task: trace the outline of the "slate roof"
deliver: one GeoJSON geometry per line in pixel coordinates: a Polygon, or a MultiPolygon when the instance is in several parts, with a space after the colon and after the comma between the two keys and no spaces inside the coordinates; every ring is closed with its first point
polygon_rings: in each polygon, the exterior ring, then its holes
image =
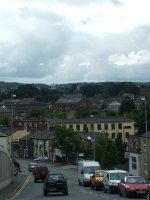
{"type": "Polygon", "coordinates": [[[7,137],[7,135],[6,135],[1,132],[0,133],[0,137],[7,137]]]}
{"type": "Polygon", "coordinates": [[[54,133],[52,132],[46,132],[36,131],[38,132],[31,133],[27,135],[20,139],[23,140],[36,139],[41,140],[45,140],[52,139],[54,135],[54,133]]]}
{"type": "Polygon", "coordinates": [[[83,96],[79,95],[64,95],[63,97],[59,98],[56,102],[56,104],[75,104],[80,102],[85,98],[83,96]]]}
{"type": "Polygon", "coordinates": [[[51,124],[87,124],[102,123],[123,123],[134,122],[134,120],[133,119],[121,118],[96,118],[90,117],[92,118],[76,119],[50,119],[47,121],[51,124]]]}

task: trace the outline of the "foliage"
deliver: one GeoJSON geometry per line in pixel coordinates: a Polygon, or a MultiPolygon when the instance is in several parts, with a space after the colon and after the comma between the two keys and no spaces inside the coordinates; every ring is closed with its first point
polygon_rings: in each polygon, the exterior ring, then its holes
{"type": "Polygon", "coordinates": [[[125,150],[126,152],[126,145],[127,144],[123,143],[122,136],[122,134],[118,134],[116,139],[115,142],[118,154],[118,158],[120,163],[123,163],[125,160],[124,155],[125,150]]]}
{"type": "Polygon", "coordinates": [[[118,153],[117,148],[114,141],[109,139],[108,139],[105,146],[102,157],[102,162],[104,167],[105,165],[105,169],[109,169],[113,167],[118,161],[118,153]]]}
{"type": "Polygon", "coordinates": [[[76,113],[76,118],[85,118],[90,116],[91,112],[89,107],[88,106],[84,106],[80,105],[82,106],[78,106],[75,111],[76,113]]]}
{"type": "Polygon", "coordinates": [[[146,98],[146,105],[144,101],[141,106],[141,107],[135,110],[133,114],[133,118],[135,122],[135,127],[136,127],[138,131],[137,133],[139,136],[145,133],[146,131],[146,118],[147,116],[147,130],[150,130],[150,99],[146,98]],[[146,116],[145,115],[146,113],[146,116]]]}
{"type": "Polygon", "coordinates": [[[34,109],[29,112],[27,116],[28,120],[30,118],[44,118],[48,117],[52,118],[65,119],[67,116],[67,114],[63,112],[56,112],[52,111],[47,108],[37,108],[39,109],[34,109]]]}
{"type": "Polygon", "coordinates": [[[7,126],[9,126],[11,121],[11,117],[9,116],[3,116],[5,117],[1,117],[0,120],[0,125],[3,126],[9,127],[7,126]]]}
{"type": "Polygon", "coordinates": [[[57,147],[61,149],[62,155],[62,159],[64,154],[65,154],[67,158],[73,154],[73,153],[80,152],[80,151],[83,147],[83,145],[82,136],[77,132],[76,132],[72,129],[67,128],[64,126],[58,126],[55,131],[55,143],[57,147]]]}
{"type": "Polygon", "coordinates": [[[124,99],[121,103],[119,110],[120,115],[121,114],[125,113],[129,113],[133,111],[133,109],[134,111],[136,107],[134,101],[130,99],[124,99]]]}
{"type": "Polygon", "coordinates": [[[31,84],[24,84],[26,85],[22,85],[18,87],[19,88],[13,90],[12,92],[11,90],[11,93],[16,95],[18,99],[19,98],[33,98],[37,96],[39,92],[39,91],[36,87],[31,84]]]}

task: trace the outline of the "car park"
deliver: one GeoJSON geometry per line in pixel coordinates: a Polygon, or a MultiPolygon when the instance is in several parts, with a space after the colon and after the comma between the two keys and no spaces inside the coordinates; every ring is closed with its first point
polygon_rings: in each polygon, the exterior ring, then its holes
{"type": "Polygon", "coordinates": [[[36,158],[35,157],[34,161],[39,162],[44,162],[48,161],[48,157],[46,156],[40,156],[36,158]]]}
{"type": "Polygon", "coordinates": [[[44,181],[49,172],[48,167],[46,166],[37,166],[34,170],[34,181],[35,183],[39,181],[45,182],[44,181]]]}
{"type": "Polygon", "coordinates": [[[29,163],[28,168],[28,170],[29,172],[33,172],[35,167],[37,166],[37,163],[33,162],[31,163],[29,163]]]}
{"type": "Polygon", "coordinates": [[[56,174],[48,174],[44,182],[43,191],[44,196],[48,196],[46,195],[50,194],[48,195],[53,194],[55,193],[56,194],[60,193],[61,195],[61,193],[65,195],[68,195],[68,190],[67,181],[64,177],[63,174],[59,174],[60,173],[56,174]]]}
{"type": "Polygon", "coordinates": [[[126,176],[128,176],[128,172],[123,170],[109,170],[105,172],[104,175],[103,183],[104,185],[104,192],[105,194],[108,190],[109,193],[114,193],[112,192],[118,193],[119,191],[118,184],[121,180],[122,179],[126,176]]]}
{"type": "Polygon", "coordinates": [[[94,174],[91,176],[90,177],[91,185],[91,189],[100,190],[98,189],[103,189],[104,185],[103,183],[103,179],[105,170],[95,170],[94,174]]]}
{"type": "Polygon", "coordinates": [[[127,197],[132,196],[136,197],[139,196],[146,196],[148,195],[149,187],[147,183],[143,177],[141,176],[127,176],[123,178],[118,185],[119,191],[120,196],[125,196],[127,197]]]}

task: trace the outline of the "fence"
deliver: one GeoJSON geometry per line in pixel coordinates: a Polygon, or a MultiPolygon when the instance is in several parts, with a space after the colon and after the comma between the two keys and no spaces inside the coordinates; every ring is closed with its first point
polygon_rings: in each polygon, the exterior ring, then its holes
{"type": "Polygon", "coordinates": [[[11,183],[13,183],[14,176],[13,173],[13,164],[11,159],[7,152],[3,149],[5,148],[0,147],[0,190],[5,187],[11,183]]]}

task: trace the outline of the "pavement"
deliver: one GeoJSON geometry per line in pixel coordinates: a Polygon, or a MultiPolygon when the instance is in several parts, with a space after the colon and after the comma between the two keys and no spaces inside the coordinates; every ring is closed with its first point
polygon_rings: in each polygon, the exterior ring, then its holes
{"type": "Polygon", "coordinates": [[[15,199],[16,196],[18,191],[22,189],[23,185],[29,180],[30,177],[31,176],[26,173],[19,172],[18,175],[15,176],[14,182],[10,184],[1,190],[0,191],[0,200],[10,200],[15,199]]]}

